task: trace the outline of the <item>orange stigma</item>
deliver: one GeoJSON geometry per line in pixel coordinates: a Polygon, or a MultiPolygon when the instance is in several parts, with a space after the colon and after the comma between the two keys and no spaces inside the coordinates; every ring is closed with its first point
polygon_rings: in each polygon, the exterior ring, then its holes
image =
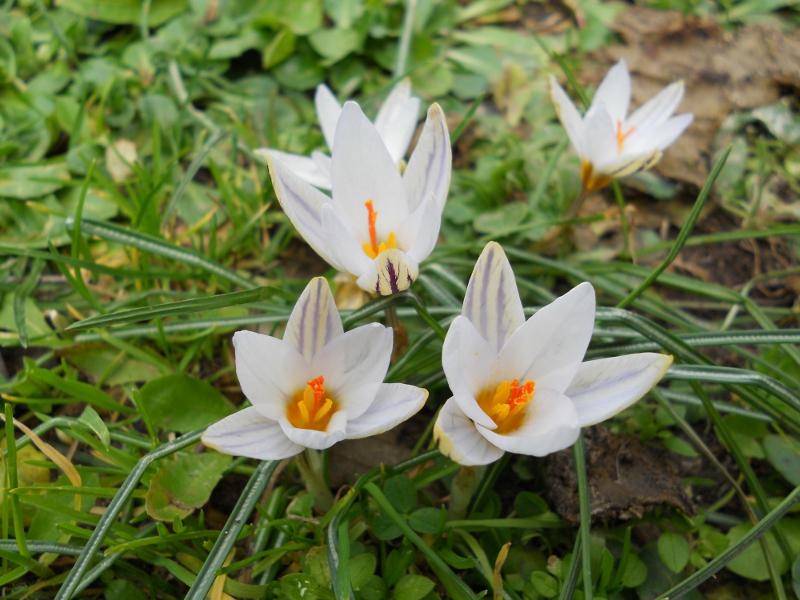
{"type": "Polygon", "coordinates": [[[510,381],[504,381],[493,390],[485,390],[479,394],[478,403],[481,408],[497,425],[496,433],[503,434],[515,431],[523,422],[525,415],[525,407],[533,398],[536,383],[532,380],[528,380],[521,386],[518,379],[510,381]]]}
{"type": "Polygon", "coordinates": [[[294,395],[287,408],[287,418],[294,427],[301,429],[308,429],[320,431],[325,431],[333,414],[338,410],[338,403],[334,400],[327,398],[324,386],[324,377],[320,376],[307,382],[306,388],[294,395]]]}
{"type": "Polygon", "coordinates": [[[624,143],[627,137],[631,135],[635,131],[636,127],[631,127],[628,131],[623,133],[622,129],[623,125],[622,121],[617,121],[617,127],[616,132],[618,147],[618,152],[621,153],[623,149],[624,143]]]}
{"type": "Polygon", "coordinates": [[[376,223],[378,212],[374,210],[373,202],[370,198],[364,205],[367,209],[368,213],[368,224],[370,240],[362,245],[362,249],[369,258],[374,259],[382,252],[388,249],[397,247],[396,242],[396,237],[394,232],[390,232],[387,241],[379,243],[377,239],[376,223]]]}

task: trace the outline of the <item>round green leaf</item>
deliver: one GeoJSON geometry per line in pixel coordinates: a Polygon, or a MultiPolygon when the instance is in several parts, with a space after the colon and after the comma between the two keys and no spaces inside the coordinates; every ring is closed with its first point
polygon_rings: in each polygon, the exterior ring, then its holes
{"type": "Polygon", "coordinates": [[[434,534],[438,532],[440,523],[442,516],[442,511],[436,508],[426,507],[414,511],[409,517],[409,526],[416,531],[423,534],[434,534]]]}
{"type": "Polygon", "coordinates": [[[558,581],[550,575],[541,571],[536,571],[531,574],[531,582],[538,593],[546,598],[554,598],[558,595],[559,587],[558,581]]]}
{"type": "Polygon", "coordinates": [[[393,596],[393,600],[420,600],[433,590],[435,586],[434,582],[426,577],[418,575],[403,575],[394,587],[393,596]]]}
{"type": "Polygon", "coordinates": [[[349,564],[351,585],[354,590],[359,590],[370,582],[375,572],[377,564],[376,556],[368,552],[350,558],[349,564]]]}
{"type": "Polygon", "coordinates": [[[180,374],[172,374],[152,380],[141,388],[141,398],[147,413],[150,417],[154,426],[166,431],[184,433],[208,426],[235,412],[234,406],[215,388],[205,381],[180,374]]]}
{"type": "Polygon", "coordinates": [[[687,540],[682,536],[676,533],[670,532],[665,532],[660,537],[657,544],[659,555],[666,566],[675,573],[682,572],[689,560],[690,549],[687,540]]]}

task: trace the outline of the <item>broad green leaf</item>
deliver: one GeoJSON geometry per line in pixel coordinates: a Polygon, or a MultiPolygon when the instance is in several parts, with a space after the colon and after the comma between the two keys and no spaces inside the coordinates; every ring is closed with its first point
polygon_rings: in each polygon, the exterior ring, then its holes
{"type": "Polygon", "coordinates": [[[141,388],[142,401],[155,426],[165,431],[184,433],[208,426],[235,412],[235,407],[215,388],[205,381],[181,374],[171,374],[150,381],[141,388]]]}
{"type": "Polygon", "coordinates": [[[363,600],[383,600],[386,596],[386,585],[381,577],[374,574],[366,584],[360,588],[360,595],[363,600]]]}
{"type": "Polygon", "coordinates": [[[516,495],[514,502],[514,509],[518,516],[524,518],[540,515],[549,511],[546,501],[540,495],[527,491],[522,491],[516,495]]]}
{"type": "Polygon", "coordinates": [[[319,65],[317,57],[311,52],[300,52],[291,56],[275,68],[272,72],[279,83],[288,88],[293,90],[304,91],[315,87],[325,79],[325,70],[319,65]]]}
{"type": "Polygon", "coordinates": [[[71,179],[66,164],[61,161],[48,164],[36,165],[16,165],[0,166],[0,198],[27,199],[39,198],[62,188],[71,179]]]}
{"type": "Polygon", "coordinates": [[[759,107],[752,111],[753,116],[763,123],[775,137],[791,145],[797,144],[800,140],[800,116],[792,113],[788,103],[782,102],[759,107]]]}
{"type": "Polygon", "coordinates": [[[392,596],[393,600],[420,600],[435,588],[435,583],[430,579],[424,576],[407,574],[400,578],[393,590],[392,596]]]}
{"type": "Polygon", "coordinates": [[[303,573],[294,573],[282,577],[280,581],[280,588],[284,595],[290,600],[334,600],[335,597],[332,591],[322,587],[315,582],[311,576],[303,573]]]}
{"type": "Polygon", "coordinates": [[[313,49],[322,56],[332,62],[336,62],[358,49],[361,44],[361,37],[358,31],[354,29],[346,29],[334,28],[332,29],[324,29],[316,31],[309,36],[309,41],[313,49]]]}
{"type": "Polygon", "coordinates": [[[265,69],[269,69],[279,64],[288,58],[294,52],[296,43],[296,36],[290,29],[285,28],[275,34],[263,50],[262,53],[262,64],[265,69]]]}
{"type": "Polygon", "coordinates": [[[558,595],[559,587],[558,581],[550,575],[541,571],[536,571],[531,574],[531,582],[538,593],[546,598],[554,598],[558,595]]]}
{"type": "Polygon", "coordinates": [[[384,484],[383,489],[384,493],[397,511],[401,513],[406,513],[412,510],[416,503],[417,493],[413,483],[406,475],[402,474],[389,478],[384,484]]]}
{"type": "Polygon", "coordinates": [[[325,10],[338,27],[347,29],[353,26],[355,20],[359,19],[364,11],[363,0],[324,0],[324,4],[325,10]]]}
{"type": "Polygon", "coordinates": [[[442,511],[438,509],[430,507],[426,507],[414,511],[409,517],[409,526],[420,534],[434,534],[438,532],[442,516],[442,511]]]}
{"type": "Polygon", "coordinates": [[[635,554],[630,554],[626,568],[622,578],[622,583],[625,588],[635,588],[641,585],[647,577],[648,571],[647,565],[635,554]]]}
{"type": "Polygon", "coordinates": [[[330,587],[331,583],[331,575],[328,560],[327,548],[324,546],[316,546],[309,549],[306,555],[306,570],[314,579],[318,584],[324,587],[330,587]]]}
{"type": "Polygon", "coordinates": [[[369,583],[374,576],[377,565],[377,559],[373,553],[365,552],[357,556],[350,558],[349,564],[351,585],[354,590],[358,591],[369,583]]]}
{"type": "Polygon", "coordinates": [[[126,579],[113,579],[107,586],[104,591],[104,596],[105,600],[146,600],[150,597],[126,579]]]}
{"type": "MultiPolygon", "coordinates": [[[[740,576],[757,581],[769,581],[769,574],[760,543],[750,544],[746,549],[727,564],[728,569],[740,576]]],[[[783,518],[778,526],[782,529],[788,540],[793,552],[800,552],[800,519],[783,518]]],[[[779,575],[784,575],[788,570],[790,566],[786,561],[775,536],[771,531],[764,536],[774,562],[776,570],[779,575]]],[[[732,547],[753,528],[751,523],[745,522],[730,529],[727,536],[732,547]]]]}
{"type": "Polygon", "coordinates": [[[659,555],[666,566],[675,573],[680,573],[685,567],[689,558],[690,549],[687,540],[682,536],[673,532],[664,532],[659,538],[657,546],[659,555]]]}
{"type": "Polygon", "coordinates": [[[130,413],[135,412],[131,407],[120,404],[112,397],[96,387],[82,382],[63,379],[49,370],[33,367],[28,370],[28,376],[38,382],[46,384],[80,400],[84,401],[90,404],[110,411],[130,413]]]}
{"type": "Polygon", "coordinates": [[[283,9],[279,18],[283,22],[297,35],[306,35],[311,33],[321,27],[323,15],[321,0],[288,0],[283,3],[283,9]]]}
{"type": "Polygon", "coordinates": [[[380,540],[386,541],[398,538],[402,535],[402,531],[391,518],[388,517],[384,511],[378,511],[375,515],[372,521],[373,534],[380,540]]]}
{"type": "Polygon", "coordinates": [[[209,58],[216,59],[229,59],[239,57],[246,51],[252,49],[260,49],[266,42],[266,35],[259,30],[251,29],[247,29],[240,32],[238,36],[216,40],[209,51],[209,58]]]}
{"type": "Polygon", "coordinates": [[[800,442],[791,438],[791,443],[779,435],[769,435],[764,438],[763,445],[767,459],[774,468],[790,483],[794,486],[800,485],[800,442]]]}
{"type": "Polygon", "coordinates": [[[665,438],[662,443],[667,448],[672,451],[683,456],[692,457],[698,456],[698,454],[688,442],[674,435],[665,438]]]}
{"type": "MultiPolygon", "coordinates": [[[[58,5],[81,16],[98,21],[117,24],[139,24],[142,12],[142,0],[115,0],[112,8],[106,0],[56,0],[58,5]]],[[[188,0],[152,0],[148,16],[148,25],[153,26],[159,26],[188,8],[188,0]]]]}
{"type": "Polygon", "coordinates": [[[146,510],[151,517],[164,521],[173,521],[176,517],[185,518],[198,508],[202,507],[208,500],[214,488],[232,459],[231,456],[213,452],[207,452],[200,454],[188,452],[179,452],[163,460],[151,482],[147,493],[146,510]]]}
{"type": "Polygon", "coordinates": [[[91,382],[96,383],[101,377],[105,377],[105,383],[110,386],[114,386],[134,382],[146,382],[159,377],[162,373],[153,365],[127,357],[125,353],[113,348],[106,348],[92,347],[81,344],[66,349],[61,353],[67,360],[88,377],[91,382]]]}
{"type": "MultiPolygon", "coordinates": [[[[35,300],[29,296],[25,298],[24,305],[25,320],[28,339],[34,339],[48,337],[54,334],[53,330],[48,326],[43,314],[37,305],[35,300]]],[[[0,309],[0,328],[10,331],[16,332],[17,328],[14,311],[14,294],[6,294],[0,309]]]]}
{"type": "Polygon", "coordinates": [[[87,406],[77,422],[83,425],[96,434],[105,448],[108,449],[110,444],[110,433],[105,423],[91,406],[87,406]]]}

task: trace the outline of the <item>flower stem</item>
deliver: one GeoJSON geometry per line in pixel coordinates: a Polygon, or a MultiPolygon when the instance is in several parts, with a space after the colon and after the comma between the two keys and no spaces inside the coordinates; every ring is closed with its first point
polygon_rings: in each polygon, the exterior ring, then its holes
{"type": "Polygon", "coordinates": [[[387,326],[393,329],[393,349],[391,359],[392,363],[396,362],[403,354],[408,347],[408,334],[407,330],[400,320],[397,314],[396,308],[393,304],[385,309],[386,321],[387,326]]]}
{"type": "Polygon", "coordinates": [[[324,461],[323,452],[307,448],[303,453],[297,456],[295,460],[299,471],[305,483],[307,489],[314,497],[314,505],[321,513],[327,513],[334,504],[334,499],[329,486],[325,479],[323,471],[324,461]]]}
{"type": "Polygon", "coordinates": [[[448,520],[461,520],[465,519],[468,508],[473,495],[479,486],[483,473],[484,467],[479,467],[463,466],[453,480],[451,487],[451,493],[448,508],[448,520]]]}

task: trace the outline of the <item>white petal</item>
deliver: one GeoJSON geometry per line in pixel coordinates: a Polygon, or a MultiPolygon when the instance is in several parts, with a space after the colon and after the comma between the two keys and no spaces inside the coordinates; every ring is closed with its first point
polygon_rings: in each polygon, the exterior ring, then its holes
{"type": "Polygon", "coordinates": [[[450,184],[452,161],[450,138],[444,113],[439,104],[435,103],[429,108],[425,125],[402,178],[410,212],[414,211],[419,204],[432,192],[440,209],[444,207],[450,184]]]}
{"type": "Polygon", "coordinates": [[[346,102],[336,130],[335,147],[332,160],[333,200],[338,212],[361,233],[364,239],[369,239],[368,214],[365,202],[372,199],[374,209],[377,213],[376,228],[379,242],[387,239],[409,213],[401,176],[376,129],[355,102],[346,102]]]}
{"type": "Polygon", "coordinates": [[[489,381],[491,386],[499,385],[503,381],[517,379],[522,382],[533,379],[537,389],[549,388],[563,394],[575,376],[589,343],[593,330],[595,307],[595,291],[589,283],[582,283],[537,312],[520,328],[515,332],[501,350],[493,366],[489,381]]]}
{"type": "Polygon", "coordinates": [[[470,419],[488,428],[496,428],[495,422],[478,406],[477,398],[487,385],[491,367],[497,354],[467,318],[458,315],[452,322],[446,336],[442,351],[442,365],[450,388],[454,395],[453,399],[470,419]]]}
{"type": "Polygon", "coordinates": [[[477,431],[490,443],[505,451],[510,452],[541,457],[571,446],[577,440],[580,430],[577,412],[571,400],[563,394],[547,388],[541,389],[537,387],[533,398],[525,408],[526,416],[519,428],[512,432],[503,435],[477,425],[477,431]]]}
{"type": "Polygon", "coordinates": [[[661,158],[664,154],[659,150],[651,148],[649,151],[636,154],[627,152],[612,161],[601,164],[595,165],[595,176],[602,176],[611,179],[621,178],[642,171],[652,168],[661,158]]]}
{"type": "Polygon", "coordinates": [[[326,185],[317,186],[327,190],[331,190],[331,169],[332,161],[331,157],[319,151],[312,151],[311,157],[315,162],[320,173],[321,177],[325,176],[326,185]]]}
{"type": "Polygon", "coordinates": [[[419,273],[419,265],[400,249],[390,249],[380,253],[370,264],[368,268],[356,281],[357,285],[367,292],[382,295],[389,295],[404,291],[409,288],[416,279],[419,273]]]}
{"type": "Polygon", "coordinates": [[[687,113],[670,118],[665,122],[649,131],[646,137],[646,142],[648,146],[663,151],[675,142],[691,124],[694,118],[693,114],[687,113]]]}
{"type": "Polygon", "coordinates": [[[640,131],[645,131],[666,121],[677,109],[683,99],[685,91],[684,81],[678,81],[671,84],[662,90],[655,96],[632,113],[625,123],[626,130],[633,127],[640,131]]]}
{"type": "Polygon", "coordinates": [[[604,421],[632,405],[653,388],[662,377],[673,362],[672,356],[652,353],[643,353],[602,359],[582,363],[577,374],[565,393],[572,401],[577,411],[580,425],[584,427],[604,421]]]}
{"type": "Polygon", "coordinates": [[[345,430],[348,417],[346,411],[340,410],[333,414],[330,420],[326,431],[320,431],[296,428],[290,423],[285,415],[282,415],[279,420],[279,424],[284,434],[294,443],[301,446],[318,450],[325,450],[346,437],[345,430]]]}
{"type": "Polygon", "coordinates": [[[458,407],[455,401],[451,398],[445,403],[440,412],[434,427],[433,436],[437,443],[440,452],[455,462],[467,466],[485,465],[496,461],[503,455],[503,451],[489,442],[477,431],[476,426],[458,407]]]}
{"type": "MultiPolygon", "coordinates": [[[[423,202],[418,208],[420,215],[419,225],[415,233],[415,237],[406,254],[417,263],[421,262],[429,256],[435,247],[439,237],[439,233],[441,225],[441,211],[437,204],[436,199],[434,195],[429,195],[428,199],[423,202]]],[[[402,224],[398,234],[398,242],[403,228],[402,224]]]]}
{"type": "Polygon", "coordinates": [[[336,127],[342,111],[342,108],[338,101],[329,88],[325,84],[321,84],[316,88],[315,103],[318,117],[322,131],[329,149],[333,151],[336,127]]]}
{"type": "Polygon", "coordinates": [[[203,435],[201,440],[205,446],[226,454],[248,457],[263,460],[281,460],[295,455],[303,451],[303,447],[292,442],[283,432],[278,422],[267,418],[262,415],[253,407],[248,407],[210,426],[203,435]]]}
{"type": "Polygon", "coordinates": [[[321,210],[323,205],[332,202],[329,198],[296,175],[278,160],[268,156],[267,161],[275,193],[283,209],[296,229],[310,246],[327,262],[336,269],[343,270],[333,257],[327,245],[321,219],[321,210]]]}
{"type": "Polygon", "coordinates": [[[295,305],[286,326],[283,340],[296,349],[309,364],[316,352],[336,337],[343,334],[343,326],[327,280],[321,277],[316,277],[308,284],[295,305]]]}
{"type": "Polygon", "coordinates": [[[405,155],[414,133],[419,112],[420,100],[410,96],[410,81],[406,78],[396,85],[379,110],[375,120],[375,125],[395,163],[399,163],[405,155]]]}
{"type": "Polygon", "coordinates": [[[322,210],[322,220],[328,246],[335,260],[341,265],[342,269],[357,278],[368,270],[372,261],[365,253],[361,245],[354,239],[352,230],[342,219],[331,204],[325,204],[322,210]]]}
{"type": "Polygon", "coordinates": [[[347,424],[347,439],[359,439],[387,431],[408,419],[419,411],[424,405],[428,396],[427,390],[406,384],[393,383],[391,384],[382,384],[379,389],[374,401],[364,413],[356,419],[349,420],[347,424]]]}
{"type": "Polygon", "coordinates": [[[393,347],[393,330],[377,323],[372,323],[351,330],[336,338],[316,354],[311,365],[311,371],[318,375],[323,375],[325,379],[324,387],[328,396],[338,402],[341,410],[346,410],[351,419],[357,419],[368,409],[375,397],[388,369],[393,347]]]}
{"type": "Polygon", "coordinates": [[[380,108],[376,116],[374,123],[376,128],[382,136],[387,130],[388,125],[396,116],[403,106],[411,98],[411,80],[407,77],[399,81],[389,93],[380,108]]]}
{"type": "Polygon", "coordinates": [[[615,126],[604,104],[598,103],[590,108],[584,119],[584,138],[586,158],[598,169],[598,165],[606,164],[616,159],[619,155],[616,131],[615,126]]]}
{"type": "Polygon", "coordinates": [[[614,124],[620,123],[624,125],[631,99],[631,78],[625,60],[621,58],[608,72],[596,91],[592,103],[592,107],[603,103],[614,124]]]}
{"type": "Polygon", "coordinates": [[[326,189],[330,189],[331,184],[329,173],[320,168],[320,164],[314,159],[299,155],[284,152],[267,148],[253,150],[255,154],[265,158],[269,157],[280,162],[301,179],[314,186],[326,189]]]}
{"type": "Polygon", "coordinates": [[[489,242],[481,253],[469,281],[461,314],[471,321],[477,330],[497,353],[516,330],[526,323],[522,305],[511,266],[501,246],[495,242],[489,242]]]}
{"type": "Polygon", "coordinates": [[[566,130],[569,138],[576,152],[580,156],[584,156],[583,125],[582,119],[576,107],[564,90],[558,83],[555,77],[551,75],[550,79],[551,91],[551,97],[556,109],[557,116],[566,130]]]}
{"type": "Polygon", "coordinates": [[[299,352],[288,343],[273,337],[248,331],[237,331],[233,337],[236,371],[243,392],[257,410],[266,417],[275,420],[285,413],[286,407],[293,395],[306,388],[306,381],[315,376],[309,373],[309,366],[299,352]]]}

